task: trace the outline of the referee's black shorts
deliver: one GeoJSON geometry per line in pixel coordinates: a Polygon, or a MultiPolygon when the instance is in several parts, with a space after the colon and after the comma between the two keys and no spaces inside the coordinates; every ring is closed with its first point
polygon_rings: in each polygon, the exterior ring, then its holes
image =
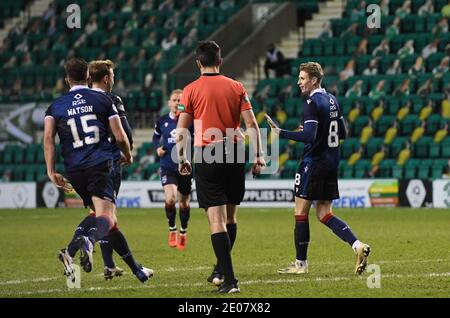
{"type": "MultiPolygon", "coordinates": [[[[233,155],[233,160],[222,160],[222,162],[213,162],[197,159],[201,150],[205,153],[211,153],[210,151],[204,151],[206,147],[196,149],[196,157],[194,171],[196,186],[197,199],[200,207],[206,210],[210,207],[230,204],[239,205],[243,199],[245,192],[245,155],[243,160],[238,160],[237,156],[233,155]]],[[[235,145],[235,150],[241,147],[235,145]]],[[[214,155],[214,150],[212,153],[214,155]]]]}

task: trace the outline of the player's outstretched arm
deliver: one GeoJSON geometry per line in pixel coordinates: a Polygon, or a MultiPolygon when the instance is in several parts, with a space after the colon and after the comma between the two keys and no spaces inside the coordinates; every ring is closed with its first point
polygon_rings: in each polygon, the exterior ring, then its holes
{"type": "Polygon", "coordinates": [[[133,161],[131,154],[130,146],[128,138],[123,128],[120,120],[118,116],[112,116],[109,120],[110,127],[113,134],[115,138],[116,142],[117,145],[125,157],[126,163],[131,164],[133,161]]]}
{"type": "Polygon", "coordinates": [[[279,128],[271,118],[266,114],[265,116],[267,121],[273,132],[280,135],[280,138],[283,138],[292,140],[306,143],[310,143],[314,142],[315,138],[316,138],[318,125],[317,121],[313,120],[309,120],[305,122],[303,126],[300,126],[298,130],[294,131],[290,131],[284,130],[279,128]]]}

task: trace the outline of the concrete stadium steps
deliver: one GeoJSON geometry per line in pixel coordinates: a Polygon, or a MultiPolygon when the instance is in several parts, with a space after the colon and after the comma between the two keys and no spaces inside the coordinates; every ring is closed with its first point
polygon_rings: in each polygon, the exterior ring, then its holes
{"type": "MultiPolygon", "coordinates": [[[[21,11],[20,15],[21,16],[12,18],[6,21],[4,29],[0,29],[0,44],[6,38],[12,28],[18,23],[25,20],[25,15],[26,15],[24,11],[21,11]]],[[[54,0],[37,0],[30,4],[30,17],[37,17],[42,16],[42,15],[48,7],[48,5],[54,0]]]]}
{"type": "Polygon", "coordinates": [[[138,149],[141,147],[144,142],[151,142],[152,140],[153,133],[153,129],[134,129],[133,132],[133,137],[134,147],[132,152],[133,156],[136,156],[137,154],[138,149]]]}
{"type": "MultiPolygon", "coordinates": [[[[305,37],[306,39],[318,37],[325,22],[335,18],[340,18],[344,9],[344,0],[333,0],[325,2],[319,2],[319,12],[314,14],[312,20],[306,21],[304,29],[302,27],[297,31],[293,31],[286,35],[277,42],[276,45],[283,53],[288,58],[296,58],[302,44],[301,36],[305,31],[305,37]]],[[[260,79],[265,78],[264,69],[265,56],[264,55],[259,58],[259,71],[257,66],[249,67],[245,72],[238,80],[242,83],[251,97],[256,88],[257,82],[256,74],[260,74],[260,79]]]]}

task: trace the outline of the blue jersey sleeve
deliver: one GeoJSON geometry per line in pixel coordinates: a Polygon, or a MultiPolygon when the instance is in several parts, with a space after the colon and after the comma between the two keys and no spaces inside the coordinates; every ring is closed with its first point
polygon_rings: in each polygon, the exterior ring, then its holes
{"type": "Polygon", "coordinates": [[[159,148],[160,144],[160,140],[162,136],[162,132],[160,126],[160,120],[158,120],[155,125],[154,132],[152,139],[152,143],[155,153],[156,151],[156,149],[159,148]]]}
{"type": "Polygon", "coordinates": [[[319,120],[318,115],[318,111],[316,103],[311,99],[308,99],[305,103],[303,120],[304,118],[304,124],[305,124],[309,122],[314,122],[318,123],[319,120]]]}

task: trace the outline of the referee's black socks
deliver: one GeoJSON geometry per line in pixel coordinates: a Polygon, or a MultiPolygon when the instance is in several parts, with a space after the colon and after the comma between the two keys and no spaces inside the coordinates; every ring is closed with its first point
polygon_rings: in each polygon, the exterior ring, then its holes
{"type": "Polygon", "coordinates": [[[234,283],[235,279],[232,262],[231,255],[231,246],[229,237],[227,232],[216,233],[211,235],[211,239],[213,247],[218,263],[219,268],[221,269],[225,279],[225,283],[234,283]]]}
{"type": "MultiPolygon", "coordinates": [[[[237,233],[237,224],[226,224],[226,226],[230,242],[230,253],[233,248],[236,239],[237,233]]],[[[223,271],[219,264],[217,263],[215,266],[215,271],[221,274],[223,274],[223,271]]]]}

